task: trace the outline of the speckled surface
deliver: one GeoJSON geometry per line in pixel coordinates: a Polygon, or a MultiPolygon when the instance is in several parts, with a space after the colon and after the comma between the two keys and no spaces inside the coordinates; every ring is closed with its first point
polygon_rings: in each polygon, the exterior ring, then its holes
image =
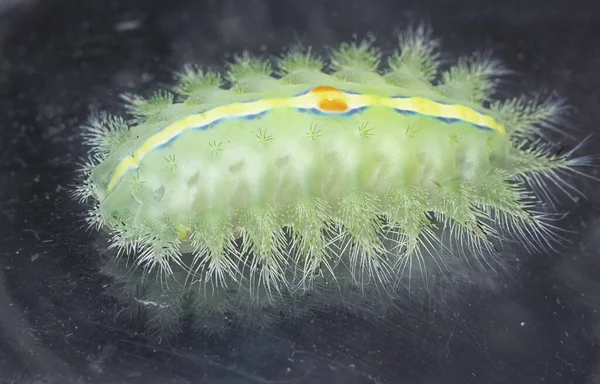
{"type": "Polygon", "coordinates": [[[363,0],[203,0],[61,1],[41,0],[0,7],[0,51],[0,383],[496,383],[600,383],[600,357],[596,346],[600,337],[600,241],[600,185],[582,179],[576,182],[588,199],[562,200],[561,210],[569,213],[560,223],[571,245],[550,254],[518,255],[521,262],[512,279],[494,279],[483,292],[483,277],[440,312],[434,308],[399,297],[397,309],[384,317],[374,319],[338,312],[320,313],[264,330],[247,330],[212,339],[191,332],[168,342],[150,342],[143,333],[143,323],[119,316],[120,305],[102,292],[107,282],[96,271],[100,245],[95,235],[81,231],[81,206],[69,199],[66,189],[73,179],[75,164],[84,153],[77,130],[91,110],[106,109],[120,113],[123,107],[117,95],[124,92],[145,92],[172,83],[172,72],[190,61],[218,67],[229,54],[245,49],[258,53],[277,54],[283,46],[299,41],[316,46],[330,46],[372,32],[381,46],[394,49],[394,32],[414,22],[428,21],[443,40],[444,51],[456,55],[489,48],[509,67],[519,72],[502,88],[510,95],[526,90],[555,90],[573,105],[570,147],[591,133],[596,135],[584,148],[582,153],[600,153],[600,8],[592,2],[539,1],[363,0]]]}

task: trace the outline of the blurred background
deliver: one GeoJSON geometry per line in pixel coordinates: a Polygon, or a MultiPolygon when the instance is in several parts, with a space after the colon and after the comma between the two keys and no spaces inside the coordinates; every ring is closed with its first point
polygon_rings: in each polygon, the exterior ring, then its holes
{"type": "Polygon", "coordinates": [[[82,207],[67,196],[78,163],[85,154],[78,131],[91,112],[104,109],[119,114],[124,108],[119,95],[125,92],[144,93],[173,84],[173,73],[189,62],[220,68],[228,57],[243,50],[270,56],[295,43],[328,48],[357,37],[373,36],[386,54],[397,48],[396,32],[423,21],[433,26],[448,60],[489,48],[508,67],[516,71],[502,87],[502,97],[529,91],[555,92],[572,106],[565,148],[571,148],[590,134],[594,134],[580,154],[600,154],[600,7],[595,1],[477,0],[120,0],[0,0],[0,383],[372,383],[427,384],[478,383],[600,383],[600,314],[600,196],[598,182],[582,179],[574,181],[587,198],[561,199],[556,210],[566,213],[557,224],[566,229],[567,245],[550,252],[532,254],[517,249],[509,276],[466,272],[460,286],[435,295],[435,302],[399,296],[386,314],[337,310],[321,311],[257,328],[243,328],[215,336],[185,329],[171,340],[149,337],[143,319],[123,315],[123,304],[106,294],[111,282],[99,272],[103,243],[100,235],[82,230],[82,207]]]}

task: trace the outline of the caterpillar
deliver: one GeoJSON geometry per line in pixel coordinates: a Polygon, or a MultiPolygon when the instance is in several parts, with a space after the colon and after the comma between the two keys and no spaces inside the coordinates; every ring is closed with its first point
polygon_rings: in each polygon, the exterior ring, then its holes
{"type": "Polygon", "coordinates": [[[489,263],[485,256],[496,254],[496,245],[515,239],[528,246],[541,247],[554,241],[554,228],[544,207],[548,181],[563,189],[571,188],[564,177],[590,160],[554,152],[544,133],[556,127],[565,108],[560,100],[542,101],[527,97],[493,100],[499,77],[508,72],[488,54],[462,58],[446,71],[441,71],[439,44],[428,27],[420,26],[399,35],[399,48],[383,62],[383,56],[371,41],[344,43],[332,50],[327,61],[308,49],[293,48],[274,61],[246,53],[236,56],[223,73],[189,65],[180,73],[174,90],[157,92],[151,98],[127,95],[129,120],[104,113],[93,116],[81,132],[90,152],[74,197],[90,202],[88,226],[106,231],[117,259],[107,272],[126,285],[129,298],[160,314],[155,317],[156,328],[166,315],[170,327],[181,314],[190,311],[207,323],[209,314],[221,315],[235,306],[259,309],[301,297],[308,292],[396,292],[414,268],[428,266],[439,248],[479,263],[489,263]],[[148,283],[150,274],[161,281],[160,285],[148,283]],[[135,272],[127,272],[131,259],[135,272]]]}

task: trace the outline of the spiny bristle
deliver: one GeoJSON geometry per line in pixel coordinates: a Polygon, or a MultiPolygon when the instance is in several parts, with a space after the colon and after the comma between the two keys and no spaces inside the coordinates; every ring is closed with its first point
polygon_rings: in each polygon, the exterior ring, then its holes
{"type": "Polygon", "coordinates": [[[568,181],[568,176],[578,171],[573,168],[576,166],[586,165],[573,163],[573,159],[565,155],[555,155],[548,145],[539,141],[531,142],[522,140],[515,142],[515,154],[510,158],[513,177],[523,183],[525,183],[538,194],[543,194],[545,202],[553,203],[555,198],[548,187],[548,183],[552,184],[572,199],[574,200],[576,195],[582,196],[580,192],[568,181]]]}
{"type": "Polygon", "coordinates": [[[416,80],[425,84],[433,82],[437,76],[440,64],[440,55],[438,51],[439,45],[439,40],[432,38],[432,29],[424,25],[421,25],[414,29],[410,29],[398,36],[400,51],[396,51],[388,60],[388,65],[389,69],[386,78],[393,84],[402,86],[406,83],[412,83],[416,80]]]}
{"type": "Polygon", "coordinates": [[[193,232],[191,236],[191,245],[193,249],[194,258],[190,270],[205,271],[204,279],[217,287],[227,287],[231,281],[238,282],[239,266],[239,261],[237,260],[235,248],[235,238],[229,217],[225,213],[213,211],[198,216],[193,226],[193,232]]]}
{"type": "Polygon", "coordinates": [[[448,183],[438,185],[432,209],[433,214],[437,221],[441,223],[443,229],[448,229],[452,237],[459,239],[463,239],[467,246],[480,252],[484,246],[488,252],[490,248],[490,238],[495,236],[494,230],[486,225],[484,220],[489,218],[485,212],[478,210],[474,203],[478,196],[478,191],[474,186],[469,183],[448,183]]]}
{"type": "Polygon", "coordinates": [[[220,73],[211,71],[206,71],[193,64],[187,64],[180,73],[177,74],[178,84],[174,88],[174,92],[188,97],[192,97],[207,90],[213,90],[222,86],[223,81],[220,73]]]}
{"type": "Polygon", "coordinates": [[[247,255],[252,255],[251,260],[248,265],[250,269],[252,279],[249,284],[254,285],[256,282],[260,286],[266,287],[268,292],[275,291],[279,291],[282,284],[286,284],[283,278],[287,262],[285,255],[286,240],[284,234],[283,229],[278,219],[276,210],[272,207],[265,205],[256,205],[248,208],[241,216],[242,226],[241,230],[242,248],[242,252],[247,255]],[[252,281],[258,275],[258,281],[252,281]]]}
{"type": "Polygon", "coordinates": [[[82,126],[82,138],[84,143],[90,147],[90,159],[86,164],[86,168],[90,169],[94,167],[97,159],[102,159],[108,154],[120,147],[128,139],[129,127],[123,118],[102,112],[94,115],[89,119],[88,124],[82,126]]]}
{"type": "Polygon", "coordinates": [[[361,288],[370,283],[373,278],[380,278],[383,286],[388,285],[387,272],[388,267],[385,259],[386,251],[382,244],[381,237],[383,225],[379,217],[381,210],[378,198],[368,193],[351,193],[340,199],[338,212],[334,215],[336,223],[339,227],[338,232],[343,234],[342,253],[349,253],[348,259],[352,275],[361,288]]]}
{"type": "Polygon", "coordinates": [[[317,199],[301,198],[291,206],[288,212],[289,220],[293,238],[290,249],[296,258],[294,262],[301,266],[302,273],[300,283],[301,287],[311,283],[312,277],[316,274],[318,269],[322,267],[331,273],[333,269],[331,257],[328,253],[328,242],[327,238],[331,238],[330,222],[331,212],[331,208],[327,202],[321,199],[317,199]]]}
{"type": "Polygon", "coordinates": [[[503,101],[497,101],[493,102],[490,108],[499,119],[505,122],[506,126],[511,137],[532,139],[537,136],[544,138],[546,130],[561,131],[564,135],[564,129],[560,125],[566,112],[569,108],[563,99],[547,97],[544,98],[538,95],[531,97],[522,96],[503,101]]]}
{"type": "Polygon", "coordinates": [[[105,155],[101,155],[92,151],[85,159],[82,159],[78,165],[78,170],[79,176],[85,179],[89,178],[91,173],[104,159],[105,155]]]}
{"type": "Polygon", "coordinates": [[[85,202],[93,196],[95,192],[95,188],[92,182],[87,178],[75,185],[74,184],[71,194],[72,198],[77,199],[81,204],[85,202]]]}
{"type": "Polygon", "coordinates": [[[318,72],[323,70],[325,65],[324,61],[319,57],[313,53],[310,47],[305,50],[298,46],[292,48],[289,52],[279,58],[277,62],[278,71],[277,74],[282,77],[289,73],[296,72],[313,71],[318,72]]]}
{"type": "Polygon", "coordinates": [[[84,203],[94,196],[95,192],[95,187],[89,178],[92,171],[102,160],[105,155],[99,155],[97,152],[93,151],[87,156],[87,158],[81,161],[78,168],[78,174],[76,182],[70,186],[69,191],[70,196],[81,203],[84,203]]]}
{"type": "Polygon", "coordinates": [[[97,205],[89,209],[88,214],[85,219],[89,229],[101,230],[107,226],[107,221],[100,211],[100,207],[97,205]]]}
{"type": "Polygon", "coordinates": [[[127,102],[127,108],[137,121],[148,121],[155,122],[163,118],[163,114],[174,101],[174,95],[170,92],[161,90],[153,93],[151,97],[147,99],[136,95],[125,94],[120,97],[127,102]]]}
{"type": "Polygon", "coordinates": [[[240,82],[244,80],[256,77],[269,77],[274,73],[270,61],[263,59],[254,57],[248,52],[246,51],[239,55],[234,56],[234,62],[229,64],[227,70],[227,80],[233,83],[240,82]]]}
{"type": "Polygon", "coordinates": [[[272,90],[282,86],[281,82],[273,77],[274,71],[271,62],[265,59],[255,57],[246,52],[242,54],[234,56],[234,62],[227,65],[227,73],[226,78],[231,84],[230,90],[238,94],[254,92],[263,92],[272,90]]]}
{"type": "Polygon", "coordinates": [[[330,68],[335,72],[342,72],[346,70],[359,70],[371,72],[377,72],[381,61],[381,54],[378,48],[374,47],[372,41],[364,40],[359,43],[355,42],[351,43],[342,43],[339,48],[335,49],[331,52],[330,63],[330,68]]]}
{"type": "Polygon", "coordinates": [[[476,54],[471,57],[465,58],[466,57],[459,58],[458,63],[442,74],[442,80],[441,84],[437,86],[438,91],[444,95],[462,102],[481,104],[489,100],[494,93],[500,76],[504,75],[508,72],[499,62],[491,57],[489,53],[476,54]]]}
{"type": "Polygon", "coordinates": [[[141,245],[138,256],[138,263],[150,272],[156,268],[163,274],[167,276],[172,275],[172,271],[173,265],[181,265],[181,254],[179,250],[180,243],[176,229],[167,223],[163,222],[159,222],[149,227],[146,232],[139,241],[141,245]]]}

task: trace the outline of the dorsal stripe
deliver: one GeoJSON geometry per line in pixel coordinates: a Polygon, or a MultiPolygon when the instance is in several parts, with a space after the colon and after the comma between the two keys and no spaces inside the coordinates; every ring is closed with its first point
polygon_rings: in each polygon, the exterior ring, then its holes
{"type": "Polygon", "coordinates": [[[112,190],[123,176],[129,172],[138,168],[143,158],[152,151],[160,148],[175,140],[187,131],[200,130],[207,130],[215,127],[224,120],[245,118],[250,119],[255,118],[275,109],[291,107],[303,112],[322,115],[351,115],[375,106],[388,107],[400,113],[421,115],[437,119],[446,123],[467,123],[479,129],[495,131],[500,134],[506,135],[505,128],[492,117],[481,113],[469,107],[458,104],[449,104],[419,97],[391,96],[379,96],[345,91],[329,86],[318,86],[298,95],[289,97],[261,99],[256,101],[235,103],[216,107],[200,113],[190,115],[169,125],[146,140],[132,155],[124,157],[117,165],[105,189],[105,196],[112,190]]]}

